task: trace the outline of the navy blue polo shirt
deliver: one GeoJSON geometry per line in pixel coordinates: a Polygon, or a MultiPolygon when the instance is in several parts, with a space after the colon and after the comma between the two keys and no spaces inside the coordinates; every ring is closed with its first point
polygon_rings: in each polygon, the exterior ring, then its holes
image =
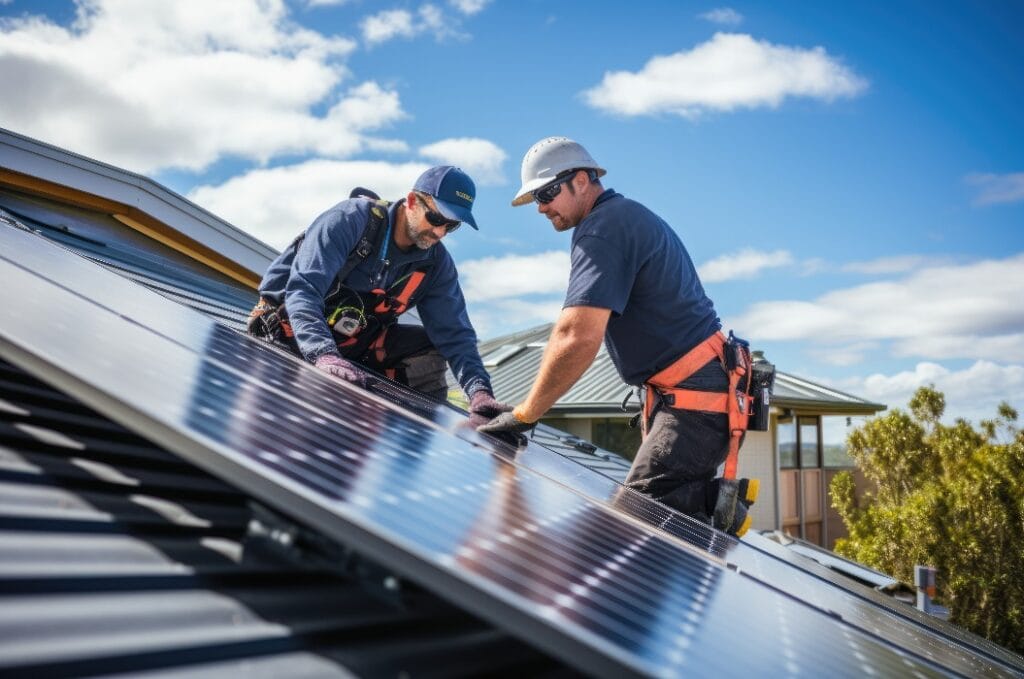
{"type": "Polygon", "coordinates": [[[625,383],[639,385],[689,351],[722,327],[712,302],[705,293],[693,263],[680,238],[665,221],[639,203],[608,189],[599,197],[590,213],[575,227],[572,237],[570,279],[564,307],[587,306],[610,309],[611,313],[604,340],[610,356],[625,383]]]}
{"type": "MultiPolygon", "coordinates": [[[[335,339],[324,315],[324,301],[336,278],[364,232],[373,201],[363,198],[344,200],[323,213],[310,225],[300,243],[293,242],[270,265],[259,287],[260,295],[276,304],[284,303],[300,351],[307,360],[313,361],[322,354],[337,351],[335,339]]],[[[376,252],[360,262],[345,279],[345,285],[363,294],[379,287],[387,288],[428,261],[431,265],[419,289],[416,307],[423,326],[431,342],[448,362],[454,375],[468,396],[480,388],[491,389],[490,380],[478,352],[476,334],[469,320],[465,302],[454,263],[446,248],[440,242],[423,251],[416,247],[404,252],[395,245],[390,229],[396,222],[396,211],[403,201],[398,201],[388,209],[389,232],[386,241],[386,250],[379,258],[376,252]],[[382,258],[390,262],[386,268],[382,267],[382,258]]]]}

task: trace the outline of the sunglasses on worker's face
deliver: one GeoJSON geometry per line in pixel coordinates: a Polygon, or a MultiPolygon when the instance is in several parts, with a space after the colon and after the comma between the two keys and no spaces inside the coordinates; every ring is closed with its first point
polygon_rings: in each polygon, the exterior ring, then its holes
{"type": "Polygon", "coordinates": [[[551,202],[560,194],[563,184],[573,179],[577,172],[573,171],[563,176],[557,178],[552,182],[532,192],[533,199],[542,204],[547,204],[551,202]]]}
{"type": "Polygon", "coordinates": [[[450,220],[440,213],[432,210],[423,198],[417,194],[415,198],[423,205],[425,213],[425,218],[432,227],[444,227],[446,234],[450,234],[460,227],[462,222],[454,220],[450,220]]]}

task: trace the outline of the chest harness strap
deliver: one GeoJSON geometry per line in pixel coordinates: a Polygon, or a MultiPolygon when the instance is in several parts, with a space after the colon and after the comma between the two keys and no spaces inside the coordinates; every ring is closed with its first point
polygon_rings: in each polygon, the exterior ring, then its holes
{"type": "Polygon", "coordinates": [[[643,433],[645,438],[655,409],[659,404],[678,409],[701,411],[727,414],[730,433],[729,450],[726,460],[723,478],[734,479],[736,475],[739,448],[743,435],[748,429],[751,401],[748,375],[751,365],[749,348],[745,342],[735,340],[732,336],[728,339],[719,331],[709,337],[668,367],[648,379],[642,420],[644,424],[643,433]],[[679,383],[687,379],[708,362],[716,357],[720,360],[728,376],[729,387],[726,393],[706,392],[676,387],[679,383]]]}
{"type": "MultiPolygon", "coordinates": [[[[414,304],[417,292],[426,277],[426,270],[417,270],[409,274],[391,286],[391,290],[385,290],[380,288],[370,291],[377,303],[372,307],[373,315],[379,324],[380,330],[367,347],[367,353],[372,352],[374,357],[379,363],[383,363],[386,358],[384,343],[388,329],[396,322],[398,317],[414,304]],[[393,294],[397,286],[401,286],[397,294],[393,294]]],[[[356,346],[360,340],[359,331],[344,340],[338,342],[339,348],[346,348],[356,346]]],[[[388,373],[389,378],[394,376],[388,373]]],[[[394,371],[384,371],[389,373],[394,371]]]]}

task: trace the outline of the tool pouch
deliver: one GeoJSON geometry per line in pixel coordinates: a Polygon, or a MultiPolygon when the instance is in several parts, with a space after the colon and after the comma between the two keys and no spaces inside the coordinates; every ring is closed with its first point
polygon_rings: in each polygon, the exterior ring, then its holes
{"type": "Polygon", "coordinates": [[[754,362],[752,366],[751,389],[752,405],[748,429],[755,431],[767,431],[769,427],[769,419],[770,403],[774,385],[775,375],[775,366],[767,361],[762,359],[754,362]]]}
{"type": "Polygon", "coordinates": [[[739,368],[746,369],[750,363],[750,355],[749,342],[735,336],[731,330],[723,348],[724,352],[725,367],[728,372],[732,372],[739,368]]]}
{"type": "Polygon", "coordinates": [[[258,303],[249,314],[246,325],[247,332],[252,336],[272,341],[284,341],[281,313],[281,308],[261,298],[258,303]]]}

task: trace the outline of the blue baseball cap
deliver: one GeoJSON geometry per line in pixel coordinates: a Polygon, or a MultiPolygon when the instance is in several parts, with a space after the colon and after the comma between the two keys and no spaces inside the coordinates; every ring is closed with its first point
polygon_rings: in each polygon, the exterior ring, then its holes
{"type": "Polygon", "coordinates": [[[433,197],[438,209],[446,218],[466,223],[478,230],[477,225],[471,213],[472,205],[475,199],[475,185],[471,178],[460,169],[452,166],[436,166],[425,171],[416,181],[412,190],[427,194],[433,197]]]}

